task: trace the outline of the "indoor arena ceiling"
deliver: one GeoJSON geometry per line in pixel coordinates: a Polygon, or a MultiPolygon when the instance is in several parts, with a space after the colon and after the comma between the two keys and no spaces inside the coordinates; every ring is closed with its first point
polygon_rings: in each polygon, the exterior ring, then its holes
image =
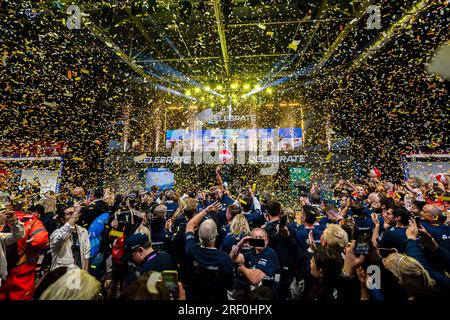
{"type": "Polygon", "coordinates": [[[143,77],[153,80],[163,78],[174,82],[189,81],[224,83],[233,79],[274,80],[290,76],[292,80],[313,77],[325,67],[352,63],[362,56],[367,47],[379,38],[386,37],[386,30],[407,14],[411,7],[421,1],[367,0],[356,0],[352,1],[336,0],[295,1],[283,0],[209,0],[201,1],[167,0],[127,1],[61,1],[65,4],[76,3],[81,9],[89,29],[135,71],[143,77]],[[382,12],[382,29],[367,30],[368,9],[371,4],[390,9],[382,12]]]}

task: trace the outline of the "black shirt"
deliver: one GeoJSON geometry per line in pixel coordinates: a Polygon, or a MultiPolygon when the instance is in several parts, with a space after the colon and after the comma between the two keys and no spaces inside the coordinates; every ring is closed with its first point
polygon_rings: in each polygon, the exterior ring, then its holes
{"type": "Polygon", "coordinates": [[[188,231],[185,235],[185,249],[187,261],[188,286],[186,292],[188,300],[201,301],[223,301],[227,300],[227,289],[232,289],[234,282],[233,263],[229,255],[214,248],[206,248],[199,245],[195,242],[195,234],[188,231]]]}

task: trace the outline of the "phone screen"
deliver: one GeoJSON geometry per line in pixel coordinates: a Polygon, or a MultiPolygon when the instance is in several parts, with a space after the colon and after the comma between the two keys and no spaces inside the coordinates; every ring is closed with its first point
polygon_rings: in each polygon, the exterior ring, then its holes
{"type": "Polygon", "coordinates": [[[419,216],[417,216],[413,219],[415,219],[416,224],[418,228],[421,228],[421,217],[419,216]]]}
{"type": "Polygon", "coordinates": [[[164,286],[168,289],[171,296],[175,298],[178,298],[178,275],[177,271],[164,271],[162,274],[162,278],[164,286]]]}
{"type": "Polygon", "coordinates": [[[265,247],[265,243],[264,239],[259,239],[253,238],[249,240],[249,245],[252,247],[258,247],[262,248],[265,247]]]}
{"type": "Polygon", "coordinates": [[[358,255],[364,255],[368,254],[370,245],[371,237],[371,233],[370,229],[366,229],[368,230],[359,230],[357,234],[357,236],[355,248],[355,253],[358,255]]]}

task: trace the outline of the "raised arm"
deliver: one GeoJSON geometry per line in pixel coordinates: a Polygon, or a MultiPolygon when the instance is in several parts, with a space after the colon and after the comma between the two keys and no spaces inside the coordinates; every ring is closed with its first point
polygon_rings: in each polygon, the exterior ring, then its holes
{"type": "Polygon", "coordinates": [[[219,188],[222,192],[224,191],[223,184],[223,182],[220,172],[222,168],[222,165],[218,165],[220,166],[217,166],[216,171],[215,170],[217,184],[219,188]]]}
{"type": "Polygon", "coordinates": [[[197,214],[191,219],[189,221],[186,227],[186,233],[189,232],[194,232],[195,228],[199,225],[203,218],[210,212],[216,212],[220,210],[222,206],[220,202],[216,201],[216,202],[202,210],[201,212],[197,214]]]}

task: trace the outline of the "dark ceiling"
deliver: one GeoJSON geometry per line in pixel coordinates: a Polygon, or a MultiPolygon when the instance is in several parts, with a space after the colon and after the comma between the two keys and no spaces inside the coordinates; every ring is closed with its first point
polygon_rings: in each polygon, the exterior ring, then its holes
{"type": "MultiPolygon", "coordinates": [[[[320,63],[325,64],[331,61],[335,64],[349,63],[364,47],[378,36],[395,21],[400,18],[414,1],[395,1],[391,0],[371,1],[316,0],[312,1],[272,0],[260,1],[238,0],[174,1],[176,0],[118,1],[78,1],[77,4],[88,14],[87,18],[97,26],[138,65],[142,66],[146,72],[169,78],[171,68],[192,79],[199,81],[225,82],[234,79],[262,79],[271,72],[276,74],[272,78],[288,75],[303,68],[320,63]],[[367,17],[366,10],[371,3],[382,7],[382,30],[366,30],[367,17]],[[299,41],[297,46],[289,45],[294,41],[299,41]],[[219,3],[219,10],[215,11],[215,3],[219,3]],[[361,37],[359,33],[364,32],[367,36],[361,37]],[[345,32],[351,26],[353,32],[345,32]],[[336,50],[340,46],[347,50],[336,50]]],[[[172,81],[180,80],[178,72],[172,81]]]]}

